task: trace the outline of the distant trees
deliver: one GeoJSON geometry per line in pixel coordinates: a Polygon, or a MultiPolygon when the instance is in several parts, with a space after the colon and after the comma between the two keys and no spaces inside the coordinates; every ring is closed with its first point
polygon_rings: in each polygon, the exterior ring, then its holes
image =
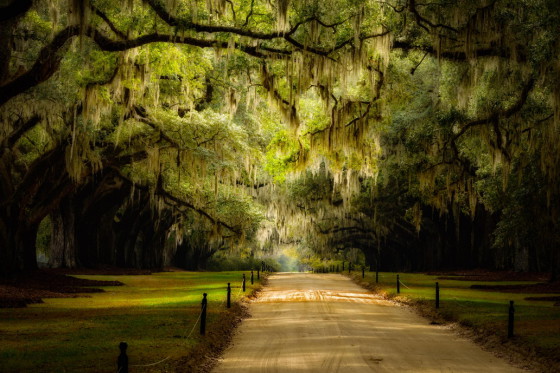
{"type": "MultiPolygon", "coordinates": [[[[373,97],[356,88],[352,102],[364,102],[354,108],[354,119],[347,120],[341,130],[353,129],[348,135],[333,141],[334,119],[305,132],[313,144],[319,136],[333,151],[332,142],[343,144],[338,151],[327,153],[325,160],[333,173],[334,189],[351,186],[353,199],[343,199],[345,206],[324,206],[315,222],[314,234],[325,235],[316,246],[324,248],[327,241],[333,247],[357,247],[363,250],[370,262],[380,260],[387,269],[426,269],[476,267],[557,272],[558,264],[558,178],[553,160],[558,156],[557,108],[558,82],[558,38],[552,35],[559,24],[558,5],[545,1],[510,2],[500,1],[419,3],[414,1],[384,2],[394,12],[391,25],[392,39],[389,63],[378,72],[373,97]],[[372,153],[355,155],[354,149],[373,149],[372,153]],[[368,127],[353,127],[363,119],[368,127]],[[530,29],[539,31],[535,33],[525,33],[530,29]]],[[[357,87],[367,87],[370,83],[359,79],[357,87]]],[[[317,191],[307,193],[316,197],[317,191]]]]}

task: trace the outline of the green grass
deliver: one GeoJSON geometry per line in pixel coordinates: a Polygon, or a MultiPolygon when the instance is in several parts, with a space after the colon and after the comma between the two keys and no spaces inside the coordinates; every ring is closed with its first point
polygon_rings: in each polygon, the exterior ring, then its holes
{"type": "Polygon", "coordinates": [[[207,331],[212,330],[212,324],[225,315],[226,286],[229,281],[232,285],[232,302],[239,300],[259,285],[255,275],[255,286],[250,285],[250,274],[247,272],[247,289],[245,294],[240,291],[242,272],[167,272],[144,276],[76,276],[99,280],[119,280],[126,286],[114,287],[104,287],[105,292],[90,294],[86,297],[46,299],[44,304],[31,305],[22,309],[0,309],[0,372],[115,372],[119,341],[125,341],[129,344],[128,353],[130,365],[150,364],[170,356],[165,362],[152,367],[134,367],[130,372],[161,372],[170,371],[181,357],[185,355],[201,341],[197,323],[203,293],[208,293],[208,314],[207,331]]]}
{"type": "MultiPolygon", "coordinates": [[[[504,340],[507,340],[507,325],[509,304],[510,300],[514,300],[515,314],[515,332],[514,342],[531,348],[547,358],[558,359],[558,353],[560,346],[560,307],[554,307],[554,301],[529,301],[524,298],[531,296],[546,296],[551,294],[508,293],[504,292],[470,289],[472,284],[501,285],[532,284],[536,282],[513,281],[509,282],[501,281],[486,282],[476,281],[465,281],[449,279],[440,279],[436,276],[414,273],[403,273],[399,274],[401,282],[406,286],[400,285],[400,295],[396,290],[396,273],[386,273],[380,273],[377,289],[391,298],[410,303],[416,303],[435,310],[435,283],[439,281],[440,291],[440,308],[437,312],[440,316],[449,321],[455,321],[465,326],[473,328],[482,334],[487,335],[493,334],[504,340]]],[[[365,279],[361,280],[361,273],[353,273],[355,279],[375,286],[375,273],[366,273],[365,279]]]]}

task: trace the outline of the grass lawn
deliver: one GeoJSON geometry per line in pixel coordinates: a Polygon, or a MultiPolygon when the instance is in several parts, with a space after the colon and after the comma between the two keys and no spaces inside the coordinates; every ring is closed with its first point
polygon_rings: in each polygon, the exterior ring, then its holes
{"type": "Polygon", "coordinates": [[[524,299],[528,297],[550,296],[553,294],[543,294],[506,292],[471,289],[471,285],[523,285],[536,283],[524,281],[473,281],[455,280],[446,275],[446,279],[438,279],[439,276],[414,273],[400,273],[400,295],[396,289],[396,273],[380,273],[379,283],[375,285],[375,272],[366,272],[364,280],[360,272],[353,272],[356,281],[366,283],[388,297],[407,303],[412,303],[423,308],[425,313],[437,316],[449,321],[455,321],[474,330],[483,338],[487,336],[496,336],[498,341],[505,342],[507,338],[507,326],[509,303],[513,299],[515,311],[514,337],[511,342],[548,359],[560,364],[560,307],[554,305],[555,301],[533,301],[524,299]],[[435,282],[439,282],[440,290],[440,309],[435,313],[435,282]]]}
{"type": "Polygon", "coordinates": [[[247,288],[245,294],[241,290],[242,272],[165,272],[149,275],[121,276],[75,276],[89,279],[121,281],[126,286],[104,287],[105,292],[89,294],[84,297],[43,299],[45,303],[32,305],[19,309],[0,309],[0,372],[87,372],[96,373],[117,371],[118,342],[127,341],[130,372],[161,372],[174,371],[179,359],[184,356],[202,341],[197,323],[200,314],[202,294],[208,293],[207,332],[212,331],[212,325],[228,313],[225,302],[227,282],[232,284],[232,302],[239,300],[260,285],[255,276],[255,285],[250,285],[250,272],[247,272],[247,288]],[[166,358],[164,362],[151,366],[132,366],[152,364],[166,358]]]}

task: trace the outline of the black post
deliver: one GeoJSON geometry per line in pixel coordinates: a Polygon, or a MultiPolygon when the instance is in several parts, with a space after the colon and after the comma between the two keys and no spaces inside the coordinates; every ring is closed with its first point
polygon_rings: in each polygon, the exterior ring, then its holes
{"type": "Polygon", "coordinates": [[[257,280],[260,280],[260,271],[261,270],[257,269],[257,280]]]}
{"type": "Polygon", "coordinates": [[[126,342],[120,342],[119,346],[120,352],[117,363],[118,363],[118,368],[117,373],[128,373],[128,357],[126,353],[127,346],[128,346],[126,342]]]}
{"type": "Polygon", "coordinates": [[[379,281],[379,274],[378,270],[376,270],[376,273],[375,280],[377,284],[379,281]]]}
{"type": "Polygon", "coordinates": [[[206,321],[207,301],[207,293],[203,293],[203,298],[201,304],[201,308],[200,327],[200,333],[201,335],[205,335],[206,325],[206,321]]]}
{"type": "Polygon", "coordinates": [[[342,265],[342,271],[346,270],[345,269],[345,263],[343,260],[342,265]]]}
{"type": "Polygon", "coordinates": [[[243,274],[242,287],[243,292],[247,291],[246,290],[246,276],[247,275],[243,274]]]}
{"type": "Polygon", "coordinates": [[[254,283],[254,273],[252,269],[251,271],[251,285],[255,284],[254,283]]]}
{"type": "Polygon", "coordinates": [[[514,301],[510,301],[509,311],[508,324],[508,338],[512,338],[514,335],[514,301]]]}
{"type": "Polygon", "coordinates": [[[228,283],[227,290],[227,308],[231,308],[231,287],[230,283],[228,283]]]}
{"type": "Polygon", "coordinates": [[[400,277],[397,273],[397,293],[400,293],[400,278],[398,277],[400,277]]]}
{"type": "Polygon", "coordinates": [[[439,282],[436,282],[436,301],[435,305],[436,309],[439,309],[440,301],[440,293],[439,282]]]}
{"type": "Polygon", "coordinates": [[[365,278],[365,267],[362,267],[362,278],[365,278]]]}
{"type": "Polygon", "coordinates": [[[352,268],[352,264],[350,261],[348,264],[348,272],[350,275],[352,268]]]}

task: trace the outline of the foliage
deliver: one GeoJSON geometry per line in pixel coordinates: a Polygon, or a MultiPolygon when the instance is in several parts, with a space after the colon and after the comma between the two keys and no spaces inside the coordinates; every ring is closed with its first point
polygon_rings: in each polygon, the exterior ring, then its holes
{"type": "Polygon", "coordinates": [[[123,3],[111,0],[67,1],[9,1],[2,9],[0,75],[0,190],[3,197],[0,214],[1,273],[34,268],[35,238],[41,220],[62,212],[66,218],[54,220],[52,247],[57,266],[97,265],[105,256],[111,264],[146,267],[170,264],[182,249],[208,257],[216,250],[239,250],[247,240],[263,250],[273,242],[291,244],[305,242],[321,256],[354,249],[363,250],[370,263],[394,251],[393,265],[402,267],[398,259],[420,244],[426,258],[437,257],[430,266],[458,266],[466,257],[470,264],[552,271],[558,266],[558,174],[560,103],[558,48],[559,4],[550,0],[494,1],[339,0],[290,2],[282,0],[196,1],[133,0],[123,3]],[[490,226],[477,250],[467,236],[490,226]],[[203,248],[180,244],[193,237],[203,248]],[[531,227],[537,228],[542,241],[532,239],[531,227]]]}

